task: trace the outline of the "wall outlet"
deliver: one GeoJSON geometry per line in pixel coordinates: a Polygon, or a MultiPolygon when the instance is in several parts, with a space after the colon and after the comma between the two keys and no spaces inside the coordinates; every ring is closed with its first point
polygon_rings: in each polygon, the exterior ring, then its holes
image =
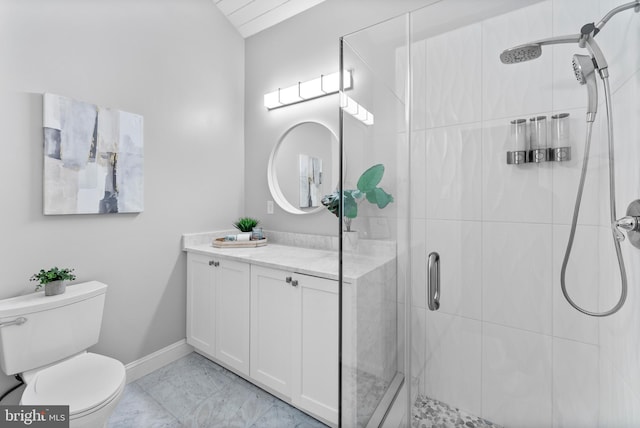
{"type": "Polygon", "coordinates": [[[267,214],[274,214],[274,202],[272,201],[267,201],[267,214]]]}

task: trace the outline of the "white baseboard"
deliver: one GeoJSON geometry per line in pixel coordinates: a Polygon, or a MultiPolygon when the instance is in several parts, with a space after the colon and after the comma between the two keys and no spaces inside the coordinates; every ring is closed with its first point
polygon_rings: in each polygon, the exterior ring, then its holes
{"type": "Polygon", "coordinates": [[[192,352],[194,348],[186,343],[186,338],[179,341],[155,352],[125,365],[127,379],[127,383],[132,382],[192,352]]]}

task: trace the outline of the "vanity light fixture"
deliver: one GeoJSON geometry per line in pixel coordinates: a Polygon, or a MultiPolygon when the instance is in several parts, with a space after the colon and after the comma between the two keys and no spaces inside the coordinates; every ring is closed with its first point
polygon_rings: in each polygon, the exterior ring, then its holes
{"type": "MultiPolygon", "coordinates": [[[[340,90],[339,80],[340,76],[339,71],[328,75],[322,75],[318,78],[305,82],[299,82],[292,86],[286,88],[282,88],[264,95],[264,106],[269,110],[336,93],[340,90]]],[[[344,89],[348,89],[352,88],[352,77],[350,71],[344,69],[344,89]]]]}
{"type": "Polygon", "coordinates": [[[340,107],[346,112],[350,114],[357,119],[369,126],[374,124],[374,115],[367,110],[350,97],[342,93],[341,99],[341,103],[340,107]]]}

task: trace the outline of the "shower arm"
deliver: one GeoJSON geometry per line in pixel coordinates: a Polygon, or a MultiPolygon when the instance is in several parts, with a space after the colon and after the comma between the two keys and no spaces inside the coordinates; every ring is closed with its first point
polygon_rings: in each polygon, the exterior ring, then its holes
{"type": "Polygon", "coordinates": [[[608,12],[597,24],[592,23],[584,25],[581,34],[557,37],[537,42],[541,45],[548,44],[553,44],[579,42],[583,48],[582,43],[586,41],[587,37],[590,33],[592,37],[595,37],[611,18],[621,12],[633,8],[636,13],[640,12],[640,0],[636,0],[629,3],[624,4],[617,7],[608,12]]]}
{"type": "Polygon", "coordinates": [[[618,13],[624,11],[628,9],[635,8],[635,12],[640,12],[640,0],[638,0],[619,6],[613,9],[609,12],[594,26],[595,30],[594,37],[598,33],[611,18],[618,13]]]}
{"type": "MultiPolygon", "coordinates": [[[[533,45],[537,44],[538,46],[558,44],[569,44],[576,43],[581,47],[586,47],[588,51],[593,59],[601,77],[602,78],[608,77],[608,64],[599,46],[595,40],[594,37],[597,31],[575,34],[555,37],[539,40],[529,43],[533,45]]],[[[640,5],[640,0],[639,1],[632,3],[640,5]]],[[[592,26],[594,24],[586,24],[592,26]]],[[[607,16],[611,14],[610,12],[607,16]]],[[[513,48],[517,49],[518,47],[513,48]]]]}
{"type": "Polygon", "coordinates": [[[584,48],[586,47],[593,59],[600,75],[603,79],[608,77],[608,65],[604,56],[594,38],[612,17],[621,12],[629,9],[634,8],[635,12],[640,12],[640,0],[635,1],[616,7],[607,13],[597,24],[591,23],[585,24],[581,29],[579,34],[555,37],[534,42],[534,44],[544,45],[568,43],[578,43],[579,47],[584,48]]]}
{"type": "Polygon", "coordinates": [[[607,13],[597,24],[591,23],[585,24],[581,29],[581,33],[579,34],[578,45],[582,48],[587,48],[595,62],[597,68],[602,79],[608,77],[608,65],[598,45],[595,41],[594,38],[612,17],[621,12],[629,9],[634,8],[635,12],[640,12],[640,0],[635,0],[635,1],[616,7],[607,13]]]}
{"type": "Polygon", "coordinates": [[[541,46],[546,45],[561,44],[565,44],[578,43],[582,36],[581,34],[573,34],[569,35],[560,36],[538,40],[525,44],[527,45],[522,45],[514,47],[513,50],[523,46],[530,45],[539,45],[541,46]]]}

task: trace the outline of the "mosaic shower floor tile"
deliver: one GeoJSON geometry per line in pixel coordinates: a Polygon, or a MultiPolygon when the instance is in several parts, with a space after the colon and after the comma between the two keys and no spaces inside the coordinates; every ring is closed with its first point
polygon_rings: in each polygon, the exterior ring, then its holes
{"type": "Polygon", "coordinates": [[[479,417],[471,415],[459,409],[452,407],[447,404],[420,394],[413,405],[412,428],[501,428],[500,426],[479,417]]]}

